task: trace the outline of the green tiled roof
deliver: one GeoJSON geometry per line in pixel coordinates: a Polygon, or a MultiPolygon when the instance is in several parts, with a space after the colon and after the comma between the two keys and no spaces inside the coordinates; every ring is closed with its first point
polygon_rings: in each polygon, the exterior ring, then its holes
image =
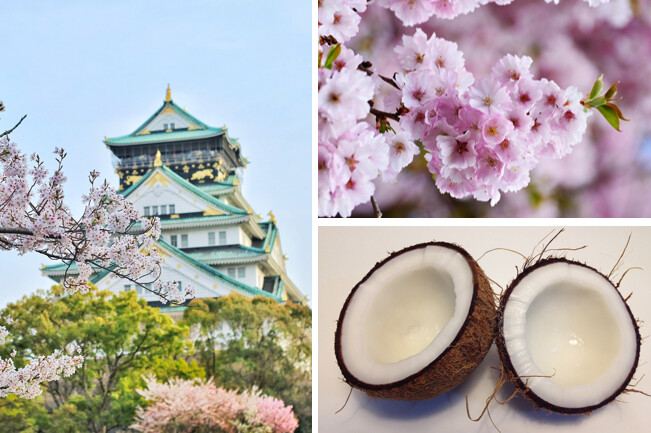
{"type": "MultiPolygon", "coordinates": [[[[208,265],[203,263],[164,241],[159,239],[158,243],[163,247],[167,249],[177,257],[195,267],[205,272],[229,286],[234,287],[235,289],[253,296],[258,295],[266,296],[281,301],[279,297],[268,293],[255,287],[252,287],[226,275],[208,265]]],[[[90,280],[94,285],[108,274],[108,270],[104,270],[94,275],[90,280]]],[[[42,270],[51,271],[63,271],[67,265],[63,264],[54,264],[56,265],[47,266],[42,270]]],[[[77,271],[77,267],[74,263],[70,268],[71,271],[77,271]]]]}
{"type": "Polygon", "coordinates": [[[127,145],[174,141],[187,140],[197,138],[203,138],[222,134],[226,132],[226,128],[214,128],[210,127],[185,111],[178,106],[170,99],[165,101],[162,106],[132,133],[124,136],[104,139],[105,143],[109,145],[127,145]],[[149,124],[164,110],[169,110],[186,119],[194,129],[183,130],[167,132],[148,133],[142,134],[149,124]]]}
{"type": "Polygon", "coordinates": [[[210,128],[203,130],[183,130],[168,132],[156,133],[152,133],[144,135],[127,135],[119,137],[105,139],[105,143],[109,145],[128,145],[145,144],[163,142],[167,142],[182,141],[194,139],[206,138],[221,135],[225,133],[226,129],[208,127],[210,128]]]}
{"type": "Polygon", "coordinates": [[[134,131],[131,135],[134,135],[139,133],[146,128],[146,127],[156,116],[167,108],[169,108],[176,113],[182,116],[192,124],[199,128],[205,129],[209,127],[207,125],[177,105],[169,97],[169,100],[166,99],[162,106],[134,131]]]}
{"type": "Polygon", "coordinates": [[[260,227],[266,232],[262,249],[265,250],[268,248],[270,252],[273,249],[278,230],[276,224],[270,221],[268,222],[263,222],[259,223],[260,227]]]}
{"type": "Polygon", "coordinates": [[[163,246],[171,251],[175,255],[181,259],[211,275],[216,278],[221,280],[231,286],[251,295],[261,295],[274,298],[279,301],[282,300],[278,297],[256,288],[245,284],[220,272],[212,267],[201,262],[191,257],[179,249],[163,241],[159,240],[158,242],[163,246]]]}
{"type": "Polygon", "coordinates": [[[240,245],[232,245],[230,246],[199,249],[195,251],[189,251],[186,254],[194,259],[205,263],[210,262],[234,262],[259,258],[262,259],[267,255],[263,249],[248,247],[240,245]]]}
{"type": "MultiPolygon", "coordinates": [[[[54,272],[64,272],[68,266],[67,264],[63,263],[59,263],[51,265],[43,266],[41,271],[54,272]]],[[[76,261],[70,265],[69,270],[70,273],[75,274],[78,272],[78,267],[76,261]]],[[[89,280],[94,283],[96,281],[95,277],[100,274],[104,274],[108,271],[103,270],[99,270],[101,271],[89,280]]],[[[95,266],[91,265],[96,271],[100,269],[95,266]]]]}
{"type": "Polygon", "coordinates": [[[126,190],[122,191],[118,191],[123,197],[127,197],[150,177],[155,170],[159,168],[175,182],[180,186],[210,203],[223,211],[235,214],[243,215],[248,214],[248,212],[233,206],[226,204],[203,191],[177,174],[175,172],[164,165],[160,167],[155,167],[151,169],[140,179],[126,190]]]}
{"type": "MultiPolygon", "coordinates": [[[[181,225],[196,223],[205,223],[209,225],[209,223],[222,223],[246,221],[245,215],[239,214],[234,215],[221,215],[201,216],[185,218],[164,219],[160,219],[161,227],[165,229],[170,228],[170,226],[181,225]]],[[[140,227],[140,222],[133,223],[133,228],[136,229],[140,227]]]]}
{"type": "MultiPolygon", "coordinates": [[[[42,270],[47,271],[58,271],[63,272],[68,266],[67,264],[61,263],[51,265],[43,266],[42,270]]],[[[76,263],[72,263],[70,267],[70,271],[77,272],[78,269],[76,263]]]]}
{"type": "Polygon", "coordinates": [[[188,307],[181,305],[178,305],[174,306],[165,306],[159,307],[159,311],[165,313],[183,311],[188,307]]]}
{"type": "MultiPolygon", "coordinates": [[[[228,136],[227,127],[217,128],[209,126],[187,112],[176,104],[171,99],[165,101],[161,107],[132,133],[127,135],[111,138],[107,138],[103,141],[108,145],[117,146],[123,146],[164,142],[170,142],[204,138],[225,134],[229,143],[239,149],[239,144],[237,139],[233,139],[228,136]],[[187,120],[194,129],[186,129],[168,132],[152,132],[141,134],[153,120],[164,110],[170,110],[187,120]]],[[[246,163],[246,158],[242,159],[246,163]]]]}
{"type": "Polygon", "coordinates": [[[211,184],[205,184],[195,185],[196,187],[205,192],[210,194],[211,193],[223,191],[228,191],[236,186],[236,182],[239,182],[239,178],[237,174],[230,174],[227,178],[222,181],[218,181],[211,184]]]}
{"type": "Polygon", "coordinates": [[[164,227],[173,225],[178,224],[198,222],[225,222],[233,220],[237,220],[241,219],[245,215],[238,214],[236,215],[225,215],[203,216],[193,217],[187,218],[169,219],[161,220],[161,226],[164,227]]]}

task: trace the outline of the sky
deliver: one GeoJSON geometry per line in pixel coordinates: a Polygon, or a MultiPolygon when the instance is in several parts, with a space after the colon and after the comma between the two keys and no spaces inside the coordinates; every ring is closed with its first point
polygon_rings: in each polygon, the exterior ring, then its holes
{"type": "MultiPolygon", "coordinates": [[[[227,126],[230,137],[239,139],[243,154],[250,162],[242,180],[243,194],[256,212],[266,216],[271,209],[277,219],[289,274],[301,291],[311,297],[311,2],[305,0],[247,1],[218,0],[173,2],[145,1],[90,2],[86,1],[58,1],[0,2],[3,25],[0,40],[0,97],[7,109],[0,117],[0,131],[8,130],[26,113],[27,118],[11,137],[26,154],[37,152],[54,168],[53,147],[65,147],[66,200],[77,216],[81,213],[80,196],[88,190],[88,172],[95,168],[117,188],[118,179],[111,161],[111,153],[102,142],[103,138],[130,134],[162,105],[169,82],[173,101],[209,126],[227,126]]],[[[3,280],[0,291],[0,307],[38,289],[47,289],[54,283],[39,272],[40,265],[52,263],[45,257],[32,252],[20,257],[16,252],[1,252],[0,270],[3,280]]]]}

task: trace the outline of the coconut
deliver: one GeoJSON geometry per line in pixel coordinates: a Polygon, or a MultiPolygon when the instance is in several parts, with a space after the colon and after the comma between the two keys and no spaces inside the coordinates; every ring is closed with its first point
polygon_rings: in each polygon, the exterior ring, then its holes
{"type": "Polygon", "coordinates": [[[509,286],[502,296],[498,312],[497,349],[507,376],[523,394],[537,406],[552,411],[568,414],[586,414],[611,402],[629,385],[637,366],[640,349],[640,335],[636,321],[617,288],[608,278],[590,266],[562,258],[548,258],[526,268],[509,286]]]}
{"type": "Polygon", "coordinates": [[[347,383],[373,397],[406,400],[422,400],[435,397],[454,388],[464,381],[481,362],[492,344],[495,333],[495,298],[487,277],[473,258],[459,246],[443,242],[431,242],[412,246],[394,253],[374,266],[352,290],[345,302],[340,314],[335,335],[335,351],[337,362],[347,383]]]}

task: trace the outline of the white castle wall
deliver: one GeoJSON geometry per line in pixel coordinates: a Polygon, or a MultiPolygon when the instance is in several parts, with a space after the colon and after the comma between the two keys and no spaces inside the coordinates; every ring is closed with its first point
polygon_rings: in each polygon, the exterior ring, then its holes
{"type": "Polygon", "coordinates": [[[224,245],[245,244],[248,240],[248,245],[251,246],[251,241],[243,232],[237,223],[230,225],[222,225],[205,228],[207,227],[175,229],[162,229],[162,236],[165,242],[171,243],[171,236],[177,235],[177,248],[189,248],[224,245]],[[215,232],[215,243],[212,245],[209,242],[209,232],[215,232]],[[188,235],[188,246],[182,245],[182,235],[188,235]],[[220,232],[225,232],[226,242],[222,244],[220,242],[220,232]]]}

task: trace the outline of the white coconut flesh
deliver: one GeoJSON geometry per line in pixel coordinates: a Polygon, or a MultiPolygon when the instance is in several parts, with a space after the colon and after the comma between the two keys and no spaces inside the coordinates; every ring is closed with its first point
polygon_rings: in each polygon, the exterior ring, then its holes
{"type": "Polygon", "coordinates": [[[608,399],[626,380],[635,362],[637,346],[636,333],[627,308],[616,290],[606,278],[592,269],[575,264],[560,262],[543,266],[526,275],[512,291],[504,308],[503,333],[507,352],[516,373],[538,397],[556,406],[568,408],[581,408],[596,405],[608,399]],[[550,376],[546,377],[530,377],[526,376],[550,376]]]}
{"type": "Polygon", "coordinates": [[[418,372],[435,360],[454,340],[468,315],[473,294],[473,274],[468,262],[459,252],[449,248],[433,245],[397,255],[375,270],[365,282],[360,285],[349,303],[341,327],[341,354],[348,371],[359,380],[374,385],[393,383],[418,372]]]}

